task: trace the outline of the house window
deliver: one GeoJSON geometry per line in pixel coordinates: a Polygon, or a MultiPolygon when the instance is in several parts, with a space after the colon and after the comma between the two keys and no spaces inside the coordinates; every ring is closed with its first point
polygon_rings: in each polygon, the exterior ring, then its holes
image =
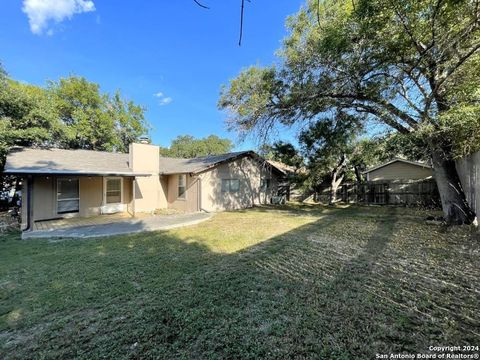
{"type": "Polygon", "coordinates": [[[122,179],[120,178],[106,178],[105,183],[105,203],[108,204],[118,204],[122,203],[122,179]]]}
{"type": "Polygon", "coordinates": [[[77,213],[79,210],[79,179],[57,179],[57,214],[73,213],[77,213]]]}
{"type": "Polygon", "coordinates": [[[261,179],[260,189],[263,191],[270,189],[271,183],[271,179],[267,178],[262,178],[264,179],[261,179]]]}
{"type": "Polygon", "coordinates": [[[186,193],[186,175],[184,174],[180,174],[182,175],[178,175],[178,198],[183,199],[185,199],[186,193]]]}
{"type": "Polygon", "coordinates": [[[240,180],[238,179],[222,179],[222,192],[238,192],[240,189],[240,180]]]}

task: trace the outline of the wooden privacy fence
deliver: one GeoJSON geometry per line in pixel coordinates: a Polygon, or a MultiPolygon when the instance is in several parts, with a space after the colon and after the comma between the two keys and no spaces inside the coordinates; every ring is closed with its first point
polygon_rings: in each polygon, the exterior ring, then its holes
{"type": "MultiPolygon", "coordinates": [[[[337,190],[337,201],[341,201],[347,203],[357,203],[383,205],[402,205],[413,206],[436,207],[440,207],[440,199],[437,187],[434,180],[429,180],[425,181],[391,181],[369,182],[357,184],[358,183],[346,183],[341,185],[337,190]]],[[[321,192],[317,198],[318,201],[329,202],[329,189],[327,188],[321,192]]]]}
{"type": "Polygon", "coordinates": [[[475,153],[456,161],[456,165],[463,188],[465,192],[466,198],[468,202],[477,215],[477,217],[480,217],[480,152],[475,153]]]}

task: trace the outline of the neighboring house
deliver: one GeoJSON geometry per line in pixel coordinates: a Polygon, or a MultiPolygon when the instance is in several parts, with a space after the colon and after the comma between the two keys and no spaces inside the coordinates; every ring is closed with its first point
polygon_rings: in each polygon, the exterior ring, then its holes
{"type": "Polygon", "coordinates": [[[381,181],[394,181],[425,180],[432,179],[434,175],[432,166],[422,163],[397,158],[369,169],[362,173],[366,176],[366,181],[370,182],[381,181]]]}
{"type": "Polygon", "coordinates": [[[22,217],[23,229],[31,229],[34,221],[76,216],[85,217],[118,212],[126,212],[134,216],[136,212],[151,212],[157,209],[171,208],[187,212],[231,210],[250,207],[256,204],[267,203],[277,194],[278,185],[284,176],[284,172],[269,163],[252,151],[248,151],[191,159],[166,158],[159,155],[159,147],[147,144],[131,144],[128,154],[81,150],[22,148],[15,148],[7,156],[4,173],[21,176],[24,180],[22,195],[22,217]]]}
{"type": "Polygon", "coordinates": [[[295,174],[297,171],[295,168],[295,167],[285,164],[279,161],[271,160],[267,160],[268,163],[280,170],[287,176],[291,176],[295,174]]]}
{"type": "Polygon", "coordinates": [[[424,163],[416,162],[397,158],[369,169],[363,173],[366,178],[366,183],[360,184],[345,184],[339,189],[341,201],[383,205],[406,205],[437,206],[439,202],[439,196],[436,184],[434,180],[434,172],[432,167],[424,163]]]}
{"type": "Polygon", "coordinates": [[[284,173],[285,179],[289,179],[285,183],[284,191],[281,195],[285,195],[287,200],[292,201],[302,202],[311,195],[311,192],[303,187],[303,179],[307,174],[307,169],[303,166],[299,168],[285,164],[281,162],[273,160],[267,160],[271,165],[279,169],[284,173]]]}

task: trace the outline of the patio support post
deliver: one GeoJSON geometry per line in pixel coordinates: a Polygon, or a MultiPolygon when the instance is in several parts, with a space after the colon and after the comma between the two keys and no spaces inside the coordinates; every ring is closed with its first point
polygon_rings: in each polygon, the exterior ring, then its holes
{"type": "Polygon", "coordinates": [[[132,209],[133,217],[137,216],[136,215],[135,209],[136,207],[135,203],[136,201],[136,196],[135,192],[136,184],[136,179],[134,176],[132,183],[132,209]]]}
{"type": "Polygon", "coordinates": [[[26,229],[23,230],[25,231],[32,231],[34,227],[33,224],[33,181],[34,177],[32,175],[28,175],[27,178],[27,205],[26,203],[27,209],[27,225],[26,229]]]}

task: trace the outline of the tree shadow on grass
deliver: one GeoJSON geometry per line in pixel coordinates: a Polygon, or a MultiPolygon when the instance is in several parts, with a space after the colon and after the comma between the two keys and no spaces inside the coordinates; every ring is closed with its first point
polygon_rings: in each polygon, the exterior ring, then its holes
{"type": "MultiPolygon", "coordinates": [[[[325,358],[329,359],[372,358],[376,352],[423,351],[432,343],[465,344],[475,342],[473,330],[479,323],[474,313],[477,304],[468,287],[474,284],[479,271],[473,269],[467,279],[453,267],[450,272],[466,281],[449,283],[444,274],[426,265],[430,256],[421,253],[429,246],[415,239],[418,229],[405,229],[411,224],[399,219],[393,207],[385,217],[359,220],[351,216],[327,217],[233,254],[221,254],[210,251],[199,236],[181,239],[167,232],[55,245],[47,255],[42,244],[31,243],[23,249],[37,273],[44,274],[27,290],[9,293],[14,298],[4,298],[14,307],[43,307],[42,311],[14,331],[4,331],[0,337],[5,358],[21,358],[33,353],[40,357],[179,358],[325,358]],[[464,311],[455,313],[444,300],[455,297],[462,303],[464,311]],[[442,293],[444,299],[433,296],[442,293]]],[[[27,282],[32,276],[19,271],[17,283],[27,282]]]]}

